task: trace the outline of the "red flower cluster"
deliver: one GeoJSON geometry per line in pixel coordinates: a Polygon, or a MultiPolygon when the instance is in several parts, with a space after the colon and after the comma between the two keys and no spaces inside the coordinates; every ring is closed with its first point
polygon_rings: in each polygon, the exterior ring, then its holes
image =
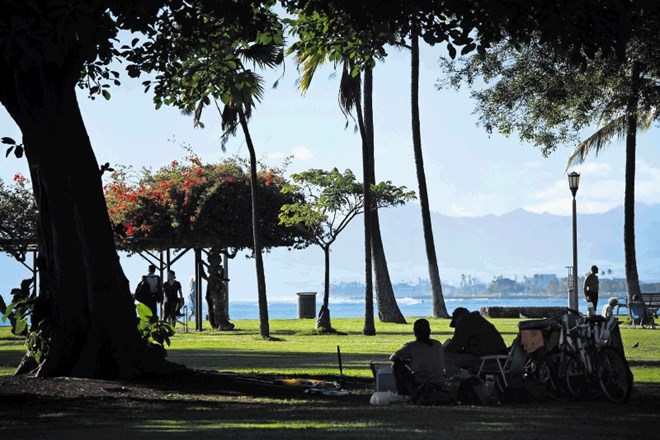
{"type": "MultiPolygon", "coordinates": [[[[149,170],[143,170],[136,183],[130,183],[126,171],[116,172],[111,175],[111,181],[104,186],[109,215],[114,225],[123,224],[123,232],[129,237],[166,237],[191,231],[199,218],[200,204],[215,191],[222,191],[223,187],[228,185],[226,192],[230,195],[235,193],[230,187],[242,181],[249,186],[248,168],[246,163],[231,159],[219,164],[203,164],[198,157],[192,156],[182,162],[174,161],[152,174],[149,170]]],[[[259,179],[265,187],[284,183],[283,170],[271,167],[259,173],[259,179]]]]}

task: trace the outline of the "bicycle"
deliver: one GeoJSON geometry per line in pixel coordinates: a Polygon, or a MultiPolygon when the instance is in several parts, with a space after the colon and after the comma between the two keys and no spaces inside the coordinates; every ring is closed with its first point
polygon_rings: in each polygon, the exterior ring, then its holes
{"type": "Polygon", "coordinates": [[[574,325],[567,314],[562,317],[562,326],[560,338],[560,349],[559,377],[569,398],[578,399],[584,398],[588,391],[597,385],[601,393],[609,400],[616,403],[623,403],[628,400],[632,387],[632,376],[629,371],[626,360],[620,351],[611,345],[613,331],[618,325],[616,318],[605,318],[598,316],[583,317],[579,312],[569,308],[568,311],[576,316],[574,325]]]}

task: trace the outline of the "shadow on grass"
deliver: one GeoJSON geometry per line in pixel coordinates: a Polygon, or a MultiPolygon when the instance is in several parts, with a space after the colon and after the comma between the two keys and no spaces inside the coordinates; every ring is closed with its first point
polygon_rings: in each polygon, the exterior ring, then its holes
{"type": "MultiPolygon", "coordinates": [[[[334,371],[339,372],[339,363],[337,353],[318,353],[287,351],[286,353],[262,350],[258,351],[253,350],[245,351],[239,348],[221,348],[217,349],[190,349],[180,350],[172,349],[168,350],[168,360],[195,369],[211,369],[221,371],[251,371],[256,368],[260,371],[272,372],[277,371],[291,372],[300,371],[334,371]]],[[[370,354],[348,352],[342,351],[341,355],[343,371],[347,374],[351,374],[351,370],[358,370],[370,373],[369,361],[374,360],[383,361],[388,359],[388,355],[379,356],[370,354]]]]}
{"type": "Polygon", "coordinates": [[[367,399],[317,398],[312,396],[255,398],[226,395],[212,395],[208,386],[204,394],[191,390],[165,398],[141,399],[79,397],[71,399],[12,396],[12,401],[0,399],[0,409],[3,414],[3,423],[0,427],[0,438],[137,438],[190,438],[329,439],[341,437],[360,440],[377,438],[436,439],[442,438],[499,440],[511,438],[512,433],[521,438],[552,439],[570,438],[591,439],[626,437],[632,432],[651,433],[657,429],[657,412],[660,406],[657,388],[624,405],[615,405],[600,401],[566,402],[554,401],[486,406],[454,406],[430,407],[408,405],[370,406],[367,399]]]}

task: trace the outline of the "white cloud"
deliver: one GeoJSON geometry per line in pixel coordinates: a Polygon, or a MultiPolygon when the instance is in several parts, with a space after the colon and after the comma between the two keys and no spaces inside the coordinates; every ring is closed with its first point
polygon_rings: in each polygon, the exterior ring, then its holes
{"type": "Polygon", "coordinates": [[[474,217],[480,214],[473,211],[469,210],[464,206],[456,204],[451,204],[446,211],[447,215],[455,217],[474,217]]]}
{"type": "MultiPolygon", "coordinates": [[[[619,205],[623,204],[625,186],[623,176],[615,175],[612,165],[608,163],[588,163],[575,170],[581,174],[580,186],[576,196],[578,213],[601,213],[619,205]]],[[[572,196],[568,184],[568,178],[553,181],[549,186],[534,193],[533,200],[529,205],[523,206],[526,210],[537,213],[547,212],[557,215],[572,215],[572,196]]]]}
{"type": "Polygon", "coordinates": [[[636,181],[635,192],[636,200],[648,203],[660,203],[660,169],[654,167],[644,162],[638,161],[636,165],[636,181]]]}
{"type": "Polygon", "coordinates": [[[308,161],[312,159],[313,159],[314,155],[313,151],[309,148],[305,146],[300,146],[293,149],[293,153],[294,159],[304,161],[308,161]]]}
{"type": "Polygon", "coordinates": [[[537,199],[541,199],[558,198],[565,196],[566,193],[570,195],[570,191],[568,187],[568,183],[563,181],[555,181],[551,186],[545,189],[535,192],[533,196],[537,199]]]}
{"type": "Polygon", "coordinates": [[[569,198],[562,199],[554,199],[545,201],[541,203],[530,205],[524,207],[525,210],[530,212],[542,214],[543,213],[548,213],[558,215],[570,215],[572,212],[572,204],[569,198]]]}
{"type": "Polygon", "coordinates": [[[314,154],[312,150],[305,146],[300,146],[298,147],[294,147],[292,151],[287,153],[278,151],[276,152],[270,152],[266,155],[270,159],[283,159],[287,157],[293,156],[293,159],[299,161],[309,161],[314,158],[314,154]]]}
{"type": "Polygon", "coordinates": [[[589,163],[584,163],[578,166],[580,168],[575,170],[577,172],[581,174],[581,176],[598,177],[607,177],[612,173],[612,168],[610,164],[602,162],[587,162],[589,163]]]}
{"type": "Polygon", "coordinates": [[[526,162],[522,164],[523,169],[524,168],[533,170],[544,169],[544,163],[540,161],[534,161],[532,162],[526,162]]]}
{"type": "MultiPolygon", "coordinates": [[[[547,200],[541,203],[525,206],[524,209],[534,213],[547,213],[565,216],[572,215],[572,198],[568,197],[569,198],[547,200]]],[[[612,202],[603,202],[591,200],[581,200],[577,202],[576,206],[578,214],[595,214],[605,212],[621,204],[620,203],[612,202]]]]}

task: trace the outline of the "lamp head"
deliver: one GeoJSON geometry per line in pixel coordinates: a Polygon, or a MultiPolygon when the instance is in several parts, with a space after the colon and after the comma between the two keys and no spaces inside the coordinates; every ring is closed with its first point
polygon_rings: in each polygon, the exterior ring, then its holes
{"type": "Polygon", "coordinates": [[[579,185],[580,174],[574,171],[570,173],[569,173],[568,177],[569,183],[569,187],[574,197],[576,195],[579,185]]]}

